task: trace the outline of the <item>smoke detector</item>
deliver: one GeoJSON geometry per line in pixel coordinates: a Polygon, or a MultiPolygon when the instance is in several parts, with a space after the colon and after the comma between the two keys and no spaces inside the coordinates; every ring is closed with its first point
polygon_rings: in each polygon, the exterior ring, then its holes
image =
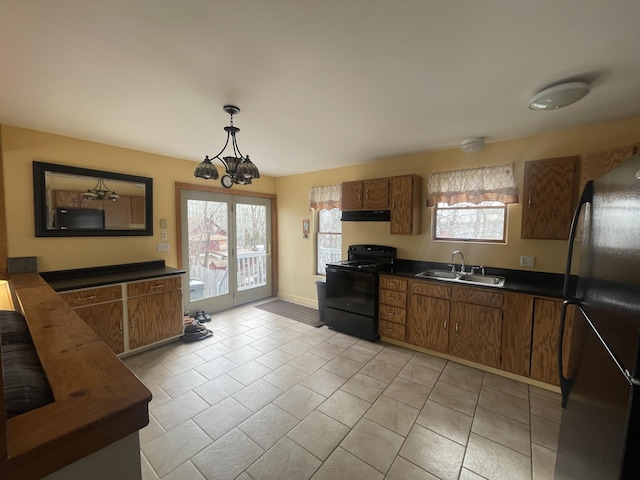
{"type": "Polygon", "coordinates": [[[463,152],[468,153],[476,153],[480,151],[484,148],[485,142],[484,137],[471,137],[463,140],[460,147],[463,152]]]}

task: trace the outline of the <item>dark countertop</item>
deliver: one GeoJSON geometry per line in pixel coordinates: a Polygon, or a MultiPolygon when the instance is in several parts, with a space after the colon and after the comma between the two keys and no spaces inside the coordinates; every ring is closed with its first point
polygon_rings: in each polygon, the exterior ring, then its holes
{"type": "Polygon", "coordinates": [[[55,291],[59,292],[107,285],[162,277],[167,276],[184,274],[185,270],[165,266],[164,260],[108,266],[45,272],[38,273],[55,291]]]}
{"type": "MultiPolygon", "coordinates": [[[[466,283],[458,283],[462,286],[511,291],[521,293],[556,298],[563,298],[564,275],[562,274],[485,267],[485,274],[505,277],[505,282],[503,287],[480,285],[473,285],[466,283]]],[[[415,277],[416,274],[424,270],[431,269],[445,270],[449,271],[451,267],[445,263],[416,261],[412,260],[397,259],[391,272],[384,272],[395,275],[432,281],[439,281],[450,284],[455,282],[428,278],[415,277]]],[[[575,290],[576,279],[573,275],[570,280],[570,294],[575,290]]],[[[456,271],[460,271],[460,265],[456,265],[456,271]]]]}

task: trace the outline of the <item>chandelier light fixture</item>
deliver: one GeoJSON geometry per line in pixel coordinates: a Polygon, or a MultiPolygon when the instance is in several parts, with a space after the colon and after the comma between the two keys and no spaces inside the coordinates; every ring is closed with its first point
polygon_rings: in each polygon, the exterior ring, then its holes
{"type": "Polygon", "coordinates": [[[109,189],[104,182],[103,178],[99,178],[97,184],[93,189],[89,189],[85,192],[81,196],[83,200],[103,200],[118,201],[121,197],[114,191],[109,189]]]}
{"type": "Polygon", "coordinates": [[[237,144],[236,134],[241,130],[233,125],[233,116],[241,111],[238,107],[230,105],[224,105],[223,110],[230,115],[230,125],[223,128],[227,133],[227,139],[221,151],[216,155],[211,158],[207,155],[203,161],[196,168],[193,175],[198,178],[218,180],[219,174],[216,167],[212,164],[212,160],[217,159],[221,161],[225,168],[226,173],[221,179],[222,186],[226,188],[231,188],[233,184],[247,185],[252,183],[252,180],[260,178],[260,174],[258,169],[249,158],[249,156],[243,156],[240,151],[237,144]],[[221,157],[230,142],[233,151],[232,155],[221,157]]]}

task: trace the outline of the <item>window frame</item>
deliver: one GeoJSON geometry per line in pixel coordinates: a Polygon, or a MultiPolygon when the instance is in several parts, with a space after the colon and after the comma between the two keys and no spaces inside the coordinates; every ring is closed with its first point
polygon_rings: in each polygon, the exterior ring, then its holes
{"type": "Polygon", "coordinates": [[[326,276],[326,271],[321,273],[319,268],[320,252],[320,235],[340,235],[340,243],[339,256],[336,261],[340,261],[342,254],[342,240],[343,238],[342,229],[338,232],[321,231],[320,214],[322,210],[332,211],[330,210],[338,210],[337,214],[341,217],[342,213],[342,209],[338,207],[331,209],[324,209],[314,210],[315,240],[315,244],[314,249],[315,253],[314,264],[314,275],[322,276],[326,276]]]}
{"type": "Polygon", "coordinates": [[[442,207],[438,204],[434,205],[432,228],[432,238],[434,241],[455,242],[483,243],[500,244],[507,244],[508,204],[500,202],[494,202],[503,204],[499,205],[468,205],[457,207],[455,206],[459,204],[453,204],[446,207],[442,207]],[[441,210],[475,210],[475,211],[488,209],[498,209],[503,210],[502,239],[465,238],[455,237],[437,237],[438,212],[441,210]]]}

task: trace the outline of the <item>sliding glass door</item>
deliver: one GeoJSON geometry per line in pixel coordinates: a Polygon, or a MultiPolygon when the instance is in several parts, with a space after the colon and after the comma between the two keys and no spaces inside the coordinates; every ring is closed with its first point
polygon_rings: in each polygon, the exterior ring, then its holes
{"type": "Polygon", "coordinates": [[[200,311],[215,312],[271,296],[272,291],[271,232],[271,200],[267,198],[232,195],[199,191],[181,190],[181,236],[182,266],[188,273],[184,288],[185,309],[191,312],[200,311]]]}

